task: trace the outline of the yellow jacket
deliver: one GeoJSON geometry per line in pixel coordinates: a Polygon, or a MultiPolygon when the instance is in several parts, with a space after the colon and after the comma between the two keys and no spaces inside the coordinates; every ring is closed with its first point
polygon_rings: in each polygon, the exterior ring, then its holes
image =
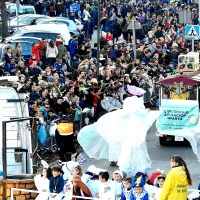
{"type": "Polygon", "coordinates": [[[188,191],[187,190],[188,183],[186,173],[183,166],[179,166],[181,167],[175,167],[168,173],[165,181],[163,187],[159,200],[186,200],[187,198],[188,191]]]}

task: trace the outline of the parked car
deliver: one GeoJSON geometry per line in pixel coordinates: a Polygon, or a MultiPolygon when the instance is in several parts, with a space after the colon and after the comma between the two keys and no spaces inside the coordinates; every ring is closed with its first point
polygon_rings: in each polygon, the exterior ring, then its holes
{"type": "MultiPolygon", "coordinates": [[[[36,23],[40,22],[39,21],[43,19],[50,18],[50,17],[42,15],[34,14],[23,14],[25,15],[20,15],[19,18],[19,27],[23,27],[29,25],[30,25],[33,20],[36,20],[36,23]]],[[[11,35],[14,31],[18,30],[17,29],[17,17],[13,18],[9,23],[8,21],[8,26],[10,30],[11,35]]]]}
{"type": "Polygon", "coordinates": [[[24,36],[33,37],[42,38],[51,39],[54,41],[56,41],[56,38],[58,34],[61,34],[63,38],[65,46],[66,45],[67,45],[70,38],[70,34],[67,26],[63,24],[50,24],[52,25],[46,24],[40,24],[36,25],[28,26],[23,27],[17,32],[12,36],[24,36]]]}
{"type": "MultiPolygon", "coordinates": [[[[20,5],[18,14],[20,15],[29,14],[36,14],[36,12],[34,6],[28,5],[20,5]]],[[[11,19],[15,17],[16,17],[17,13],[17,8],[15,4],[13,5],[7,6],[7,11],[9,14],[9,18],[11,19]]]]}
{"type": "Polygon", "coordinates": [[[32,43],[39,43],[41,39],[41,38],[34,37],[22,36],[13,36],[5,38],[7,42],[14,41],[12,40],[16,41],[20,41],[18,40],[23,41],[28,41],[32,43]]]}
{"type": "Polygon", "coordinates": [[[28,64],[28,60],[30,59],[32,52],[32,45],[33,43],[28,41],[18,40],[12,40],[14,41],[10,41],[12,46],[13,46],[14,49],[16,45],[16,43],[20,43],[22,48],[22,56],[25,61],[26,64],[28,64]]]}
{"type": "Polygon", "coordinates": [[[68,28],[70,33],[72,32],[73,33],[78,36],[79,36],[79,35],[82,30],[84,28],[79,25],[75,25],[77,24],[72,20],[67,19],[63,17],[55,17],[57,18],[52,17],[54,18],[50,18],[44,19],[39,21],[38,24],[49,24],[53,23],[56,24],[66,24],[68,28]]]}

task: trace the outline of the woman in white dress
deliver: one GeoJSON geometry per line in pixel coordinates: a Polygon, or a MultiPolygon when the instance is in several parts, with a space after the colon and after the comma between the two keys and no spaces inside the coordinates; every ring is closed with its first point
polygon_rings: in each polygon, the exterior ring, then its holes
{"type": "Polygon", "coordinates": [[[43,170],[42,174],[36,175],[34,179],[35,185],[39,192],[40,192],[36,199],[37,200],[48,200],[49,196],[50,195],[43,192],[49,192],[49,182],[51,175],[52,177],[51,168],[47,168],[49,169],[43,169],[43,170]]]}

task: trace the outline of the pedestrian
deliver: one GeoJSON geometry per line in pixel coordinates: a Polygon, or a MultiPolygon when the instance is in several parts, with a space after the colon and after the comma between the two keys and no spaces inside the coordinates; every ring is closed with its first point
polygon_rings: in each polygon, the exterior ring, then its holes
{"type": "Polygon", "coordinates": [[[166,179],[164,183],[160,198],[158,199],[161,200],[169,200],[174,199],[181,200],[185,200],[187,199],[188,191],[187,187],[191,185],[192,185],[192,180],[190,176],[190,174],[185,161],[178,155],[175,155],[171,157],[170,162],[171,168],[172,168],[167,175],[166,179]]]}
{"type": "Polygon", "coordinates": [[[48,200],[50,195],[46,192],[49,192],[49,187],[50,179],[52,175],[52,173],[51,168],[47,167],[49,168],[43,168],[42,174],[37,175],[34,177],[34,181],[37,188],[40,193],[39,194],[36,199],[37,200],[48,200]],[[45,192],[47,193],[44,193],[45,192]]]}
{"type": "Polygon", "coordinates": [[[57,58],[63,59],[62,58],[63,54],[67,54],[67,51],[63,43],[63,41],[60,41],[59,45],[57,46],[58,52],[57,58]]]}
{"type": "Polygon", "coordinates": [[[22,51],[21,44],[18,42],[17,41],[15,49],[13,51],[13,55],[16,63],[17,63],[22,60],[23,60],[22,53],[22,51]]]}
{"type": "Polygon", "coordinates": [[[39,44],[35,43],[32,44],[32,54],[36,55],[35,56],[35,58],[37,61],[41,61],[40,60],[39,50],[45,42],[46,41],[45,38],[42,38],[39,44]]]}
{"type": "Polygon", "coordinates": [[[155,192],[152,192],[151,195],[151,199],[149,200],[159,200],[160,198],[160,197],[162,190],[166,177],[166,175],[165,174],[161,174],[156,177],[157,181],[156,188],[155,192]]]}
{"type": "Polygon", "coordinates": [[[91,21],[91,17],[87,17],[89,18],[86,20],[85,19],[84,27],[85,35],[86,33],[86,38],[92,39],[92,35],[94,30],[94,24],[92,20],[91,21]]]}
{"type": "Polygon", "coordinates": [[[118,39],[119,35],[120,37],[120,24],[117,22],[118,18],[116,17],[115,16],[114,21],[112,25],[112,29],[113,39],[113,43],[115,43],[115,38],[117,43],[118,39]]]}
{"type": "Polygon", "coordinates": [[[72,39],[69,45],[71,46],[69,46],[70,56],[70,68],[72,66],[73,60],[74,55],[78,53],[78,40],[77,42],[78,38],[75,34],[74,36],[73,34],[72,39]]]}
{"type": "Polygon", "coordinates": [[[56,57],[58,54],[58,50],[53,40],[50,40],[49,44],[47,45],[46,54],[46,58],[48,59],[49,63],[53,70],[54,67],[54,63],[56,62],[56,57]]]}
{"type": "Polygon", "coordinates": [[[64,162],[64,155],[68,152],[76,153],[76,149],[74,143],[74,128],[72,123],[69,123],[68,118],[67,116],[63,116],[61,119],[61,123],[58,126],[55,133],[55,137],[57,145],[57,146],[59,153],[60,160],[64,162]]]}
{"type": "MultiPolygon", "coordinates": [[[[82,181],[80,176],[76,175],[74,175],[72,181],[73,187],[72,192],[73,190],[73,196],[88,197],[92,197],[92,195],[89,189],[82,181]]],[[[79,198],[73,197],[72,200],[79,200],[79,198]]]]}
{"type": "Polygon", "coordinates": [[[57,166],[52,168],[52,175],[54,175],[50,178],[50,182],[49,187],[50,193],[55,193],[50,195],[49,200],[60,200],[64,197],[60,194],[63,194],[64,180],[62,176],[61,177],[62,169],[58,166],[57,168],[57,166]],[[61,195],[58,195],[59,194],[61,195]]]}

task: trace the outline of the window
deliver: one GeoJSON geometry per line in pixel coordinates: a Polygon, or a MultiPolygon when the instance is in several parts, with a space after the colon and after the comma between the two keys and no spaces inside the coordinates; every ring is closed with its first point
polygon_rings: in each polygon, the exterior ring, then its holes
{"type": "Polygon", "coordinates": [[[21,46],[23,51],[25,51],[29,50],[28,45],[27,43],[23,42],[22,41],[21,46]]]}
{"type": "Polygon", "coordinates": [[[39,43],[40,41],[36,39],[30,38],[28,38],[24,40],[31,42],[32,43],[39,43]]]}
{"type": "MultiPolygon", "coordinates": [[[[28,43],[27,44],[29,52],[31,49],[32,51],[32,44],[28,43]]],[[[39,42],[34,42],[37,43],[39,42]]]]}
{"type": "Polygon", "coordinates": [[[25,33],[21,36],[24,36],[35,37],[34,33],[25,33]]]}
{"type": "Polygon", "coordinates": [[[39,33],[34,33],[34,37],[43,38],[48,38],[48,34],[44,33],[43,33],[37,32],[39,33]]]}
{"type": "Polygon", "coordinates": [[[19,9],[19,15],[28,14],[34,14],[34,10],[30,8],[25,8],[27,9],[23,8],[21,9],[19,9]]]}
{"type": "Polygon", "coordinates": [[[45,37],[50,39],[52,39],[50,40],[56,41],[57,34],[52,33],[48,33],[48,37],[45,37]]]}
{"type": "Polygon", "coordinates": [[[13,9],[11,10],[10,11],[10,17],[15,17],[16,15],[16,11],[17,10],[13,9]]]}

